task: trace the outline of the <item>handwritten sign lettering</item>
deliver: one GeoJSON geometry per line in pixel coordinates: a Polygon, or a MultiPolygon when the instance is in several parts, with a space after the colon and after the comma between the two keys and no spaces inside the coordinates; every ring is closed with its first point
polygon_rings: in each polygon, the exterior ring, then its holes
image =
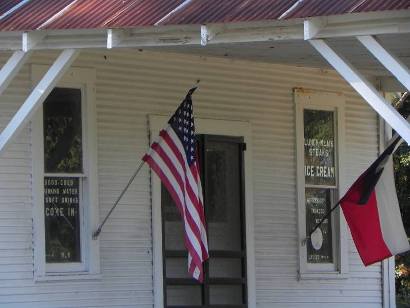
{"type": "MultiPolygon", "coordinates": [[[[306,198],[307,232],[310,232],[325,215],[330,207],[331,197],[331,193],[329,189],[306,188],[306,198]]],[[[307,246],[308,253],[307,255],[308,259],[307,261],[311,263],[332,263],[332,232],[330,220],[326,219],[318,229],[318,234],[320,234],[320,242],[308,241],[307,246]]],[[[312,234],[312,240],[314,237],[312,234]]]]}
{"type": "Polygon", "coordinates": [[[306,109],[304,112],[304,140],[305,174],[305,178],[306,184],[336,186],[335,148],[334,125],[334,112],[330,111],[314,110],[310,110],[306,109]]]}
{"type": "Polygon", "coordinates": [[[79,178],[49,177],[44,177],[44,207],[46,242],[46,260],[48,263],[79,262],[81,258],[80,255],[80,215],[79,201],[80,195],[79,178]]]}

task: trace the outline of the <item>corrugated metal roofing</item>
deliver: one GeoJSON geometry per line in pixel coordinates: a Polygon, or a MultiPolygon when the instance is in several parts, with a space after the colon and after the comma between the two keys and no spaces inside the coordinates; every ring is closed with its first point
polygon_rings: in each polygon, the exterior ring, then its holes
{"type": "Polygon", "coordinates": [[[172,16],[164,21],[162,24],[191,24],[214,23],[236,22],[243,21],[267,20],[276,19],[279,17],[294,4],[298,0],[260,0],[256,1],[244,0],[226,0],[222,1],[218,0],[192,0],[188,5],[172,16]]]}
{"type": "Polygon", "coordinates": [[[302,18],[318,16],[338,15],[343,14],[376,11],[395,10],[406,9],[410,8],[410,0],[334,0],[330,1],[316,0],[310,0],[306,1],[300,1],[296,8],[285,17],[289,19],[294,18],[302,18]]]}
{"type": "Polygon", "coordinates": [[[2,20],[0,20],[0,28],[2,31],[25,30],[33,30],[38,28],[45,22],[51,18],[56,14],[61,11],[73,2],[75,0],[60,0],[56,1],[44,0],[33,0],[28,2],[24,5],[19,8],[14,12],[2,20]]]}
{"type": "Polygon", "coordinates": [[[152,26],[156,25],[220,23],[238,22],[299,18],[334,15],[360,12],[410,9],[410,0],[268,0],[57,0],[26,0],[26,4],[19,6],[25,0],[3,0],[0,4],[0,12],[6,12],[15,6],[16,10],[0,21],[0,31],[31,30],[40,29],[91,29],[152,26]]]}
{"type": "Polygon", "coordinates": [[[354,10],[354,12],[366,12],[373,11],[392,10],[409,9],[410,7],[410,1],[408,0],[395,0],[391,1],[381,0],[369,0],[365,1],[354,10]]]}
{"type": "Polygon", "coordinates": [[[62,29],[73,28],[77,29],[86,28],[124,27],[147,26],[152,25],[183,2],[183,0],[119,0],[115,1],[101,0],[77,0],[68,11],[59,18],[47,25],[44,29],[62,29]]]}
{"type": "Polygon", "coordinates": [[[4,14],[14,7],[19,3],[22,1],[20,0],[4,0],[0,2],[0,16],[4,14]]]}

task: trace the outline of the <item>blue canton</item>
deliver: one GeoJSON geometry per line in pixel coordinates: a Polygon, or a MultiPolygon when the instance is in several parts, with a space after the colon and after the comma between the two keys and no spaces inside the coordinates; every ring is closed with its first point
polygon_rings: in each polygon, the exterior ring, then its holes
{"type": "Polygon", "coordinates": [[[196,142],[193,112],[192,100],[190,95],[188,95],[178,108],[175,113],[168,122],[172,127],[180,139],[185,150],[186,157],[189,166],[195,162],[196,146],[196,142]]]}

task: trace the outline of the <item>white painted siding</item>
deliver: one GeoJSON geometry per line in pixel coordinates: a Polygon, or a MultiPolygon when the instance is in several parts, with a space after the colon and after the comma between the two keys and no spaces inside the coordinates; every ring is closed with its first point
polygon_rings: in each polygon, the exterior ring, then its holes
{"type": "MultiPolygon", "coordinates": [[[[195,114],[202,117],[248,120],[253,124],[253,154],[256,275],[257,307],[367,307],[382,307],[381,266],[363,267],[352,242],[350,240],[350,279],[322,281],[317,280],[297,281],[298,262],[294,110],[292,88],[299,87],[345,92],[346,98],[346,172],[349,184],[377,154],[377,121],[375,113],[333,72],[277,65],[188,56],[133,51],[82,53],[74,66],[97,67],[98,158],[100,214],[103,218],[127,181],[148,145],[147,115],[151,113],[171,114],[184,96],[186,91],[197,79],[201,79],[200,89],[194,94],[195,114]]],[[[0,158],[0,307],[151,307],[153,303],[150,186],[148,169],[144,168],[106,225],[101,235],[102,280],[54,282],[33,282],[32,224],[30,176],[32,164],[41,163],[31,161],[29,132],[27,128],[0,158]]],[[[2,129],[26,96],[30,87],[29,69],[27,65],[0,99],[0,126],[2,129]]],[[[32,63],[51,63],[54,54],[36,54],[32,63]]]]}

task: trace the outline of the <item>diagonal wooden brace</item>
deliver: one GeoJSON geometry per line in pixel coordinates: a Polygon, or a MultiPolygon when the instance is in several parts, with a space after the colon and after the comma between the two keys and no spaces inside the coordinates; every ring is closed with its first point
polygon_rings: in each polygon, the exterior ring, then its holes
{"type": "Polygon", "coordinates": [[[21,131],[26,123],[27,123],[42,104],[54,87],[70,66],[77,56],[79,52],[73,49],[68,49],[63,51],[50,68],[20,108],[0,135],[0,154],[12,139],[16,135],[21,131]]]}
{"type": "Polygon", "coordinates": [[[348,61],[338,54],[323,40],[319,39],[320,40],[309,40],[310,43],[339,73],[368,103],[409,145],[410,143],[410,124],[403,118],[363,75],[354,68],[348,61]]]}
{"type": "Polygon", "coordinates": [[[31,53],[30,52],[16,51],[13,54],[2,68],[0,71],[0,96],[8,86],[12,80],[14,78],[21,68],[25,63],[29,57],[31,53]]]}
{"type": "Polygon", "coordinates": [[[409,68],[396,57],[388,51],[372,36],[357,36],[357,38],[379,61],[388,70],[393,74],[393,76],[409,90],[410,90],[410,72],[409,68]]]}

